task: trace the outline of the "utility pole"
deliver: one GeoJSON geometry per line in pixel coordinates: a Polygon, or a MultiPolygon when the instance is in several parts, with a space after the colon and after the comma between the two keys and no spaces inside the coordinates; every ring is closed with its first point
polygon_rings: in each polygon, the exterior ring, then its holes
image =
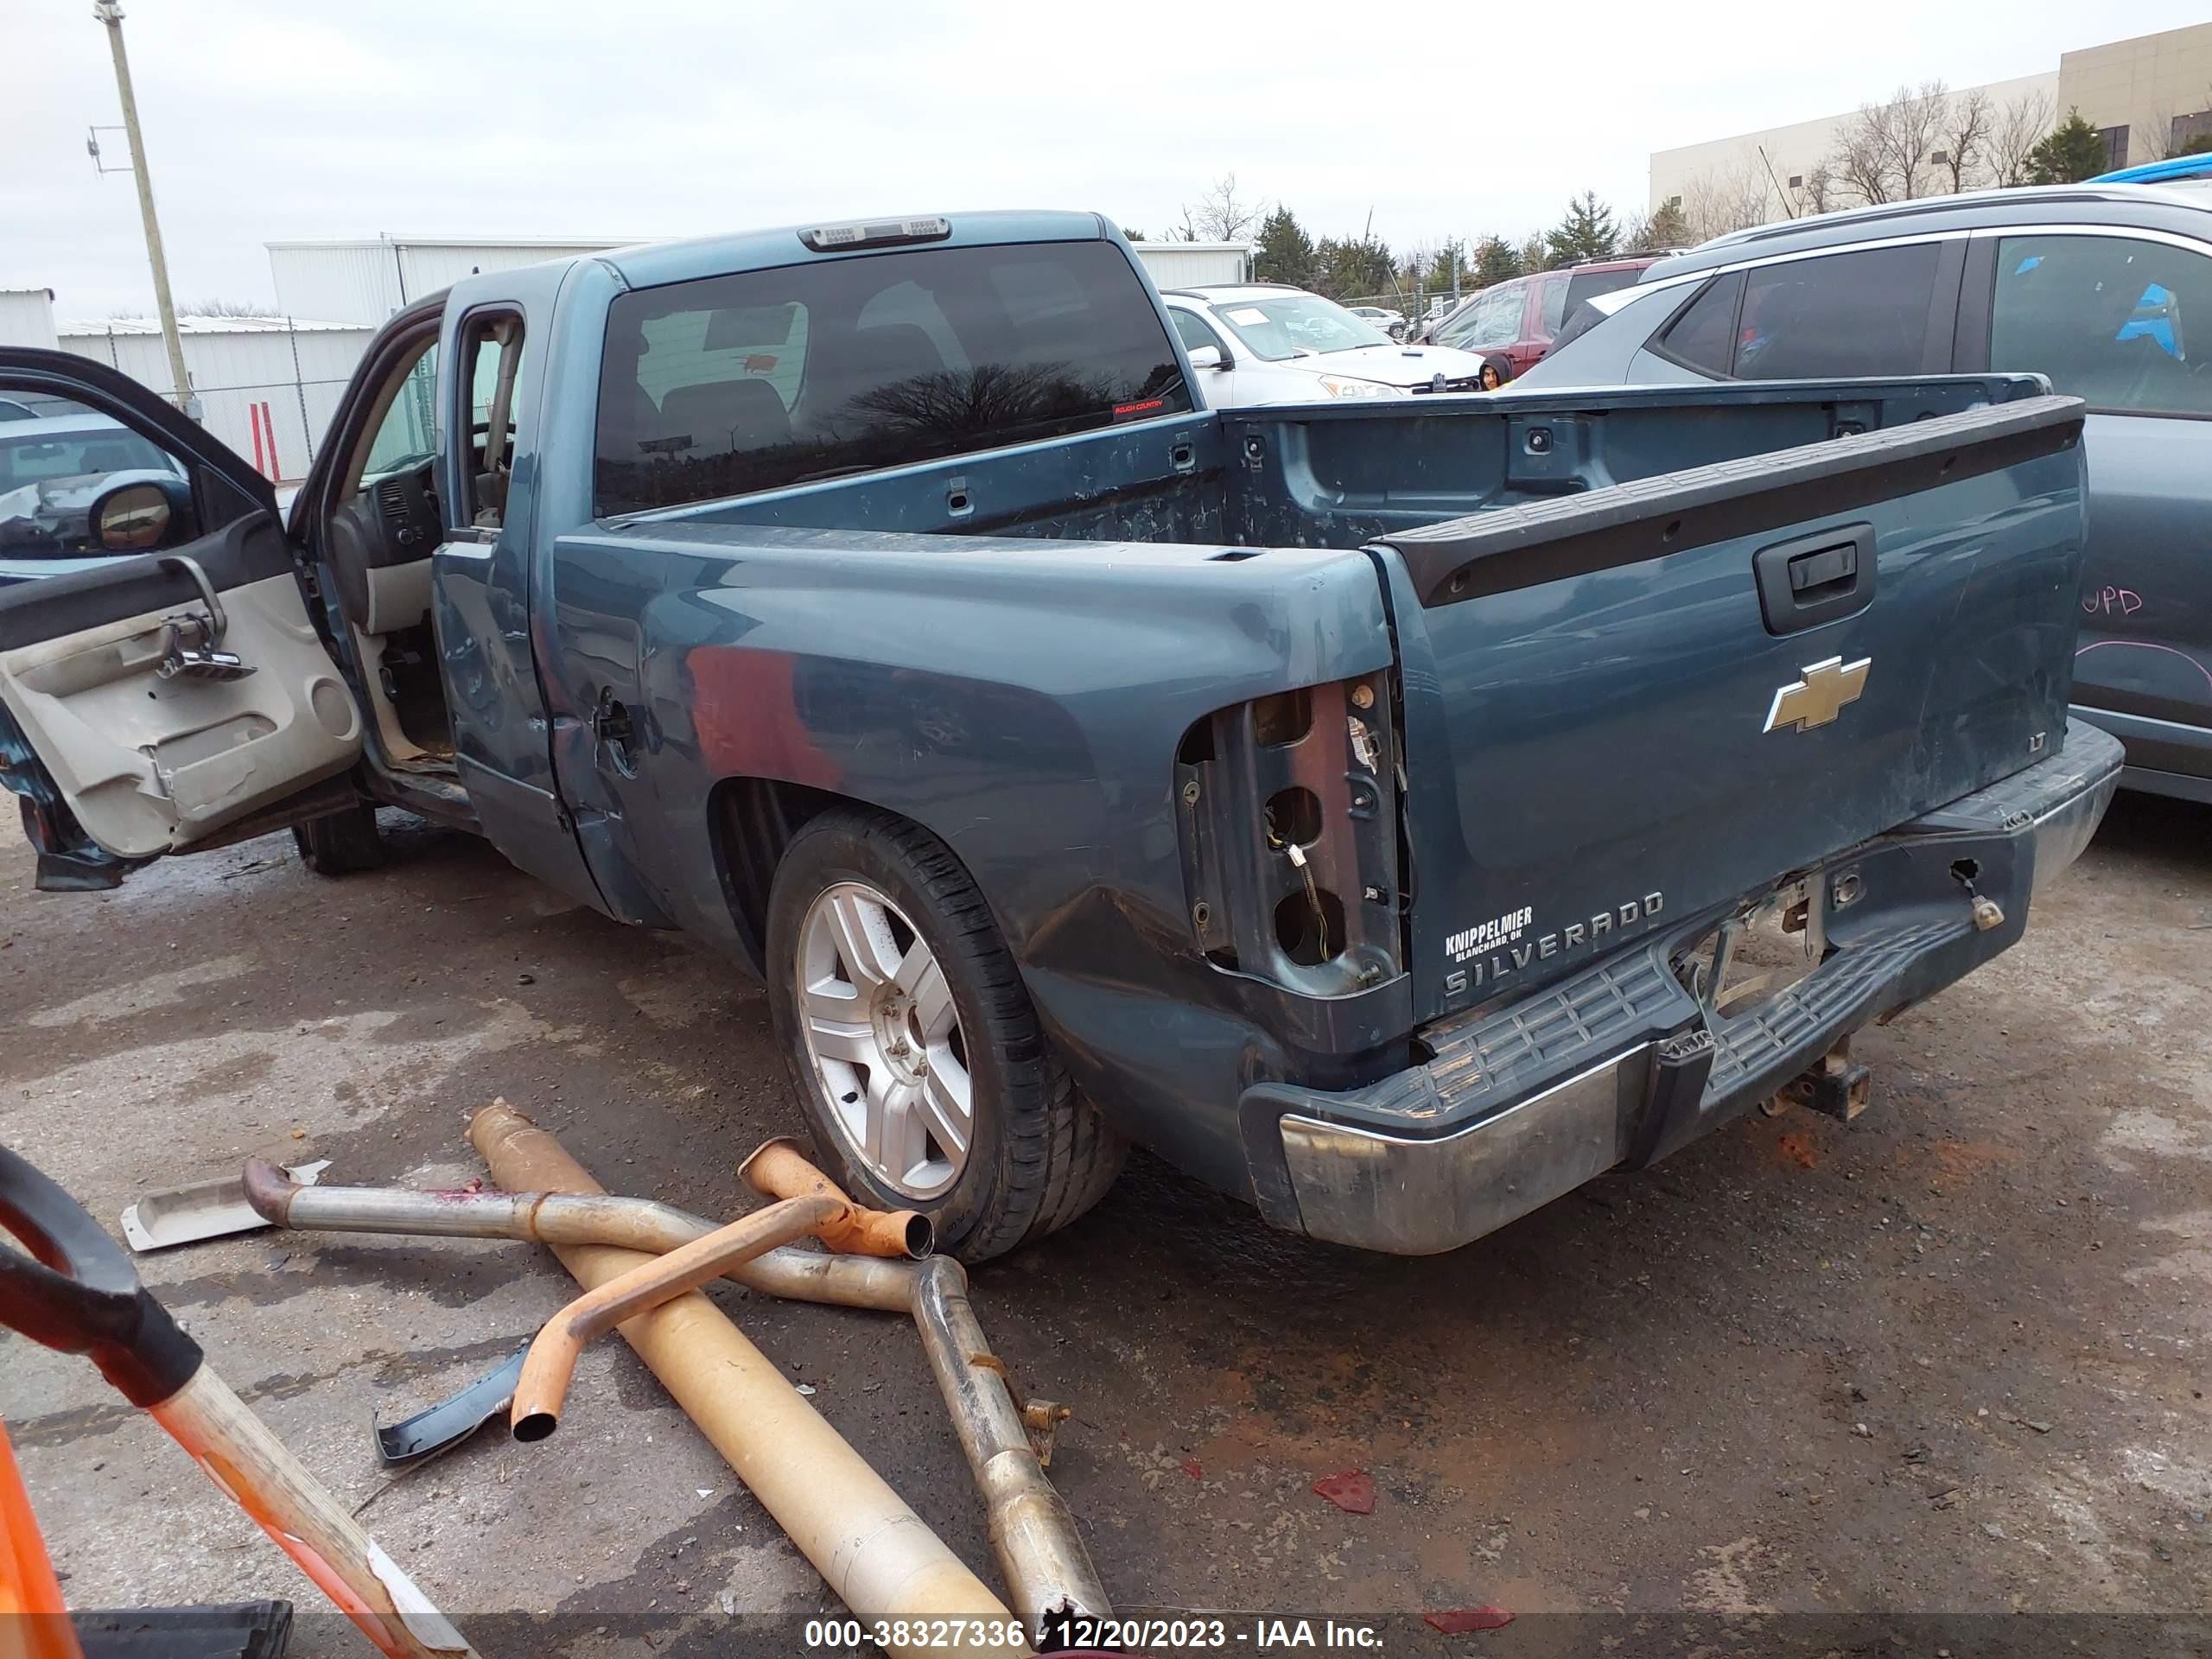
{"type": "Polygon", "coordinates": [[[200,418],[200,401],[192,394],[182,352],[122,30],[124,15],[117,0],[94,0],[93,15],[107,29],[124,127],[130,155],[158,310],[174,383],[175,402],[188,416],[200,418]]]}

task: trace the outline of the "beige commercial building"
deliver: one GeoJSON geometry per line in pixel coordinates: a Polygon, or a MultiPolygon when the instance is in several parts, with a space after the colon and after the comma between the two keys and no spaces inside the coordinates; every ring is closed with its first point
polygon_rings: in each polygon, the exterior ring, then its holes
{"type": "MultiPolygon", "coordinates": [[[[2116,168],[2162,158],[2212,129],[2212,22],[2064,53],[2056,70],[1977,87],[1952,87],[1954,102],[1979,91],[1995,125],[2038,116],[2044,130],[2075,108],[2105,138],[2110,166],[2116,168]]],[[[1853,110],[1793,124],[1653,153],[1649,164],[1649,207],[1677,199],[1698,230],[1700,217],[1734,217],[1751,222],[1858,203],[1862,194],[1839,178],[1833,161],[1859,113],[1853,110]]],[[[1912,194],[1935,194],[1954,188],[1950,158],[1940,138],[1912,188],[1912,194]]],[[[1982,154],[1969,154],[1958,183],[1966,188],[2013,181],[1994,175],[1997,143],[1985,140],[1982,154]]],[[[1870,98],[1885,97],[1891,89],[1870,89],[1870,98]]],[[[1941,74],[1941,65],[1928,65],[1928,76],[1941,74]]]]}

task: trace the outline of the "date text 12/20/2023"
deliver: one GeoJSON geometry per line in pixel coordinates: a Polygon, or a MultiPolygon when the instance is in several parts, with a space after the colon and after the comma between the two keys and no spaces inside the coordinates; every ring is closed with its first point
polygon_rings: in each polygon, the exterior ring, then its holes
{"type": "Polygon", "coordinates": [[[1001,1645],[1020,1652],[1051,1646],[1065,1655],[1093,1651],[1165,1652],[1177,1650],[1226,1650],[1265,1654],[1306,1649],[1376,1650],[1382,1646],[1382,1632],[1371,1624],[1329,1618],[1248,1617],[1236,1619],[1195,1615],[1169,1618],[1066,1618],[1054,1621],[1052,1630],[1028,1632],[1014,1621],[819,1619],[807,1622],[804,1643],[811,1651],[841,1653],[879,1649],[899,1649],[1001,1645]]]}

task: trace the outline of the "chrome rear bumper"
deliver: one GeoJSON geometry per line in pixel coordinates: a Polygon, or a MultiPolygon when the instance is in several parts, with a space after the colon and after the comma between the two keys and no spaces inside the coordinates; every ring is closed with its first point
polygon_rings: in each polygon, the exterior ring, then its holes
{"type": "Polygon", "coordinates": [[[1268,1220],[1323,1239],[1399,1255],[1440,1253],[1478,1238],[1617,1166],[1649,1164],[1774,1094],[1856,1028],[1951,984],[2020,937],[2031,899],[2085,849],[2119,784],[2122,747],[2107,734],[2075,721],[2059,755],[1831,861],[1812,876],[1825,884],[1847,878],[1858,899],[1828,922],[1829,955],[1805,978],[1732,1017],[1716,1017],[1675,978],[1669,953],[1712,919],[1637,945],[1496,1012],[1441,1024],[1422,1033],[1436,1058],[1362,1089],[1338,1093],[1267,1083],[1245,1090],[1239,1109],[1256,1194],[1268,1220]],[[1969,860],[1977,895],[1995,900],[2002,918],[1980,926],[1955,871],[1969,860]]]}

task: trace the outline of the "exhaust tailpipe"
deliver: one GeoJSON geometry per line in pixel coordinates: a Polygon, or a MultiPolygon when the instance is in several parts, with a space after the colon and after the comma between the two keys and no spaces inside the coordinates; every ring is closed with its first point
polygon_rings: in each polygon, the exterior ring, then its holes
{"type": "Polygon", "coordinates": [[[527,1351],[509,1414],[512,1437],[527,1444],[551,1435],[582,1350],[590,1341],[621,1323],[725,1274],[731,1268],[772,1249],[843,1222],[844,1208],[828,1198],[792,1199],[772,1205],[665,1255],[648,1257],[633,1268],[588,1289],[544,1325],[527,1351]]]}
{"type": "Polygon", "coordinates": [[[796,1141],[780,1136],[763,1143],[739,1167],[740,1177],[765,1196],[787,1200],[803,1198],[830,1198],[842,1205],[848,1215],[835,1229],[819,1234],[827,1248],[836,1253],[892,1257],[903,1255],[920,1261],[933,1251],[933,1225],[926,1217],[915,1211],[877,1212],[857,1205],[806,1159],[796,1141]]]}

